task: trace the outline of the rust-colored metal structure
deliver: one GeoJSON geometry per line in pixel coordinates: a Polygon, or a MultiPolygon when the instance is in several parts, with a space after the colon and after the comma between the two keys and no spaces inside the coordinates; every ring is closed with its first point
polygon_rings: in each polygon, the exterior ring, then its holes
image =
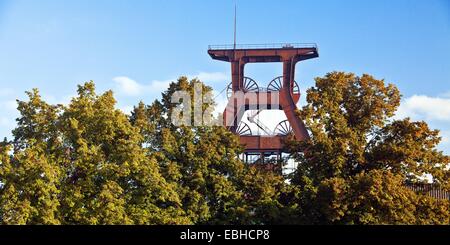
{"type": "Polygon", "coordinates": [[[259,163],[264,163],[265,156],[270,155],[276,155],[278,160],[284,150],[283,140],[288,134],[293,133],[296,139],[300,141],[309,138],[308,133],[302,121],[295,113],[300,96],[298,84],[294,81],[295,71],[295,67],[298,62],[317,57],[319,56],[316,44],[264,44],[262,45],[210,45],[208,49],[208,54],[214,59],[229,62],[231,63],[231,82],[228,87],[227,94],[229,98],[228,104],[223,115],[226,126],[233,132],[240,135],[240,141],[245,147],[245,155],[244,160],[248,161],[248,157],[254,155],[258,156],[259,163]],[[251,131],[248,126],[241,123],[242,116],[246,110],[264,110],[266,109],[271,110],[283,110],[287,117],[287,121],[280,122],[272,135],[252,135],[251,131]],[[274,78],[266,88],[260,88],[254,80],[245,76],[245,65],[249,63],[266,63],[269,62],[283,62],[283,72],[282,76],[274,78]]]}

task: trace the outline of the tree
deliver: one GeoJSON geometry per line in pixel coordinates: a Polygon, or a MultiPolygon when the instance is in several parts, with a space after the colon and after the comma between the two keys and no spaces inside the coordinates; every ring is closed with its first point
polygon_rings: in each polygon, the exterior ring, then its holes
{"type": "Polygon", "coordinates": [[[139,145],[142,140],[139,129],[131,125],[126,115],[114,108],[115,102],[111,90],[101,95],[96,95],[94,83],[90,82],[78,87],[78,96],[74,98],[68,106],[50,106],[41,100],[37,90],[30,92],[28,102],[19,101],[19,109],[21,116],[18,120],[18,127],[14,130],[13,153],[9,158],[9,145],[2,146],[2,161],[0,167],[0,174],[2,185],[1,206],[3,223],[34,224],[150,224],[158,224],[189,223],[181,207],[181,201],[171,185],[165,181],[154,158],[147,155],[145,150],[139,145]]]}
{"type": "MultiPolygon", "coordinates": [[[[199,88],[204,97],[201,106],[202,122],[216,121],[210,110],[214,105],[209,93],[212,89],[196,79],[190,80],[183,76],[171,84],[160,100],[155,100],[150,106],[140,102],[129,117],[115,107],[116,102],[111,90],[97,95],[93,81],[78,86],[78,93],[68,105],[51,105],[42,100],[37,89],[27,93],[28,101],[18,101],[19,117],[13,140],[0,142],[0,217],[3,224],[306,224],[450,224],[449,201],[435,199],[407,188],[408,183],[425,183],[427,174],[439,188],[448,189],[450,180],[449,158],[435,149],[440,140],[438,131],[430,129],[426,123],[391,119],[400,102],[400,94],[396,88],[368,75],[360,77],[348,73],[334,72],[316,80],[316,87],[308,89],[307,104],[298,114],[305,121],[312,136],[310,140],[302,142],[289,141],[288,145],[300,165],[288,184],[282,175],[244,164],[239,157],[243,150],[238,137],[221,126],[207,125],[173,125],[171,119],[182,101],[173,103],[172,97],[179,89],[187,92],[187,99],[194,99],[199,88]]],[[[193,104],[187,119],[199,119],[193,104]]]]}
{"type": "MultiPolygon", "coordinates": [[[[183,208],[194,224],[258,224],[282,222],[277,214],[285,212],[288,208],[281,202],[282,190],[287,187],[282,177],[270,173],[246,166],[237,156],[243,151],[236,136],[221,126],[175,126],[169,121],[175,109],[181,103],[172,103],[172,95],[177,91],[186,91],[190,95],[190,99],[194,100],[194,90],[196,86],[200,87],[203,96],[207,97],[212,89],[196,79],[190,81],[185,77],[180,77],[177,82],[171,83],[167,91],[163,93],[162,102],[156,101],[151,106],[144,106],[142,102],[133,111],[131,121],[140,128],[145,140],[143,144],[157,159],[167,181],[177,186],[177,192],[181,199],[183,208]]],[[[207,108],[215,105],[210,98],[204,98],[202,105],[202,113],[211,113],[207,108]]],[[[214,120],[212,114],[203,118],[214,120]]],[[[194,120],[194,107],[190,119],[194,120]]],[[[193,108],[194,103],[190,103],[193,108]]]]}
{"type": "Polygon", "coordinates": [[[62,221],[60,217],[60,202],[59,198],[60,192],[60,178],[62,174],[62,168],[58,164],[61,145],[55,123],[61,106],[52,106],[42,101],[37,89],[27,93],[29,97],[29,102],[18,101],[18,109],[22,117],[17,119],[18,127],[13,131],[14,139],[12,143],[4,142],[0,148],[1,159],[0,172],[0,181],[2,185],[0,191],[0,206],[2,222],[6,224],[60,224],[62,221]],[[13,156],[8,154],[13,149],[13,156]]]}
{"type": "Polygon", "coordinates": [[[413,192],[405,187],[406,183],[427,181],[423,178],[427,173],[440,188],[449,188],[450,171],[448,167],[450,159],[435,148],[440,141],[438,130],[430,130],[425,122],[411,122],[409,118],[402,120],[391,119],[400,103],[400,93],[393,84],[385,85],[383,80],[378,80],[369,75],[357,76],[351,73],[333,72],[322,78],[316,78],[316,86],[307,90],[307,103],[298,114],[304,120],[312,136],[310,140],[303,142],[290,142],[290,148],[296,159],[300,163],[292,182],[297,186],[301,194],[297,201],[299,205],[298,211],[302,222],[327,223],[449,223],[448,201],[443,200],[427,202],[429,198],[413,192]]]}
{"type": "MultiPolygon", "coordinates": [[[[0,146],[0,213],[3,224],[220,224],[245,223],[252,224],[277,223],[284,212],[286,202],[282,191],[288,187],[280,176],[244,165],[237,156],[243,152],[237,137],[223,127],[203,125],[197,126],[174,126],[169,119],[177,104],[172,104],[171,97],[176,90],[184,89],[194,96],[194,90],[198,85],[204,93],[212,90],[196,79],[189,81],[184,76],[174,82],[163,95],[162,102],[156,101],[149,107],[140,102],[130,117],[115,108],[115,100],[110,90],[98,96],[92,81],[78,87],[78,95],[67,105],[49,105],[40,98],[38,90],[28,91],[29,101],[17,101],[20,114],[12,142],[3,142],[0,146]]],[[[215,104],[211,101],[202,104],[202,112],[209,113],[208,104],[215,104]]],[[[211,115],[202,119],[209,121],[214,119],[211,115]]]]}

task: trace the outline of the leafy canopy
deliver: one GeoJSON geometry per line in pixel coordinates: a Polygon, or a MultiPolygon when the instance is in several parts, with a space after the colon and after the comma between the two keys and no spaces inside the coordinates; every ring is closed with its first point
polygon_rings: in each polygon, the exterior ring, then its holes
{"type": "Polygon", "coordinates": [[[333,72],[321,78],[316,78],[316,86],[307,90],[307,103],[298,114],[305,122],[311,135],[311,139],[303,142],[290,142],[290,148],[300,165],[292,181],[301,193],[297,201],[299,205],[298,216],[306,222],[330,223],[449,223],[448,201],[429,202],[430,198],[417,194],[405,187],[408,183],[425,183],[427,174],[438,187],[448,190],[450,182],[449,158],[435,148],[440,141],[439,130],[431,130],[425,122],[413,122],[408,118],[399,121],[392,118],[400,103],[400,94],[397,88],[391,84],[385,85],[384,81],[365,74],[359,77],[351,73],[333,72]],[[438,218],[434,217],[435,209],[444,210],[439,212],[438,218]]]}
{"type": "Polygon", "coordinates": [[[305,122],[312,138],[304,142],[288,142],[288,146],[299,166],[296,172],[287,180],[277,174],[244,164],[238,156],[244,151],[236,136],[220,126],[174,126],[170,120],[178,104],[171,101],[172,95],[180,90],[187,91],[192,100],[196,94],[195,89],[199,87],[203,95],[202,112],[207,116],[203,120],[216,120],[207,106],[215,106],[209,93],[212,89],[196,79],[188,80],[185,76],[172,83],[159,100],[147,105],[142,102],[135,106],[130,116],[115,108],[116,102],[111,90],[97,95],[93,81],[78,87],[77,94],[68,105],[50,105],[41,98],[37,89],[27,92],[28,101],[18,101],[19,118],[11,141],[0,142],[0,223],[5,224],[428,224],[450,224],[449,200],[438,200],[406,188],[409,183],[423,183],[427,174],[439,188],[449,190],[449,158],[435,149],[440,140],[438,130],[431,130],[425,122],[414,122],[409,119],[396,120],[392,118],[400,102],[400,94],[396,87],[368,75],[360,77],[350,73],[333,72],[316,79],[316,86],[307,90],[307,103],[298,114],[305,122]]]}

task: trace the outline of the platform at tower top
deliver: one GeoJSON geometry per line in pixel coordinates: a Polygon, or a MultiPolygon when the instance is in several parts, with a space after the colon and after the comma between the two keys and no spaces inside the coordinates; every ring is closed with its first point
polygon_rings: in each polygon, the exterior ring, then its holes
{"type": "Polygon", "coordinates": [[[260,49],[288,49],[309,48],[315,48],[317,51],[317,44],[313,43],[270,43],[266,44],[235,44],[237,45],[232,44],[214,45],[210,45],[208,46],[208,50],[231,50],[260,49]]]}
{"type": "Polygon", "coordinates": [[[281,62],[286,59],[295,58],[299,61],[319,57],[318,50],[316,43],[273,43],[271,44],[241,44],[209,45],[208,49],[208,53],[213,59],[231,62],[243,62],[247,63],[266,62],[281,62]],[[246,58],[246,60],[242,60],[242,58],[246,58]]]}

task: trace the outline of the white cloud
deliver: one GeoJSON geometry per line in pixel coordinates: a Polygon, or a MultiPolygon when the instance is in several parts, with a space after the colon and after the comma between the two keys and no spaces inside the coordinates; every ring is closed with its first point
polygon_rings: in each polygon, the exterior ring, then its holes
{"type": "Polygon", "coordinates": [[[5,96],[9,96],[14,94],[14,91],[12,89],[6,88],[2,88],[4,89],[0,89],[0,98],[5,96]]]}
{"type": "Polygon", "coordinates": [[[448,155],[450,152],[450,127],[447,126],[450,121],[450,92],[447,92],[435,97],[432,97],[424,95],[414,95],[403,100],[402,101],[394,119],[402,119],[406,117],[410,117],[413,121],[423,120],[434,125],[441,125],[440,130],[440,136],[442,137],[442,141],[440,142],[439,147],[442,150],[448,155]]]}
{"type": "Polygon", "coordinates": [[[440,135],[442,138],[441,144],[449,144],[450,142],[450,131],[442,131],[441,130],[440,135]]]}
{"type": "MultiPolygon", "coordinates": [[[[176,78],[165,80],[154,80],[149,83],[140,83],[133,79],[125,76],[114,77],[113,80],[116,84],[116,88],[115,90],[118,94],[128,96],[137,96],[145,94],[153,94],[160,93],[167,89],[172,81],[176,81],[178,79],[176,78]]],[[[187,77],[191,79],[196,78],[206,83],[226,81],[229,80],[229,76],[225,73],[219,72],[211,72],[213,73],[205,72],[200,72],[195,75],[188,75],[187,77]]]]}
{"type": "Polygon", "coordinates": [[[217,72],[208,73],[206,72],[200,72],[199,74],[192,76],[187,76],[190,77],[196,77],[200,80],[206,83],[211,82],[221,82],[230,80],[230,75],[226,74],[227,73],[217,72]]]}
{"type": "Polygon", "coordinates": [[[122,76],[113,78],[113,80],[116,84],[116,88],[115,90],[119,95],[132,96],[137,96],[150,93],[161,92],[168,88],[169,85],[172,80],[161,81],[155,80],[148,84],[142,84],[128,77],[122,76]]]}
{"type": "MultiPolygon", "coordinates": [[[[446,128],[447,129],[443,130],[440,131],[441,141],[438,147],[438,149],[443,151],[445,154],[450,155],[450,129],[446,128]]],[[[450,163],[449,166],[450,168],[450,163]]]]}
{"type": "Polygon", "coordinates": [[[119,93],[123,93],[127,95],[139,95],[142,91],[144,86],[129,78],[124,76],[119,76],[121,77],[117,77],[113,78],[113,81],[118,85],[119,93]]]}
{"type": "Polygon", "coordinates": [[[0,107],[2,110],[11,111],[15,111],[17,107],[17,102],[14,100],[6,100],[8,101],[4,101],[0,102],[0,107]]]}
{"type": "Polygon", "coordinates": [[[127,115],[131,115],[132,110],[133,112],[134,106],[126,105],[122,106],[120,105],[116,107],[123,112],[123,113],[127,115]]]}
{"type": "Polygon", "coordinates": [[[221,95],[214,94],[214,100],[216,104],[214,112],[215,115],[218,115],[219,113],[223,113],[228,103],[228,98],[223,94],[219,94],[221,95]]]}
{"type": "Polygon", "coordinates": [[[403,100],[396,114],[396,118],[400,119],[401,118],[410,117],[414,120],[434,120],[441,121],[450,122],[450,98],[435,97],[431,97],[424,95],[414,95],[410,97],[403,100]]]}
{"type": "Polygon", "coordinates": [[[156,92],[160,93],[161,92],[167,89],[172,81],[174,81],[177,79],[173,79],[171,80],[160,81],[156,80],[152,81],[149,87],[149,91],[156,92]]]}

